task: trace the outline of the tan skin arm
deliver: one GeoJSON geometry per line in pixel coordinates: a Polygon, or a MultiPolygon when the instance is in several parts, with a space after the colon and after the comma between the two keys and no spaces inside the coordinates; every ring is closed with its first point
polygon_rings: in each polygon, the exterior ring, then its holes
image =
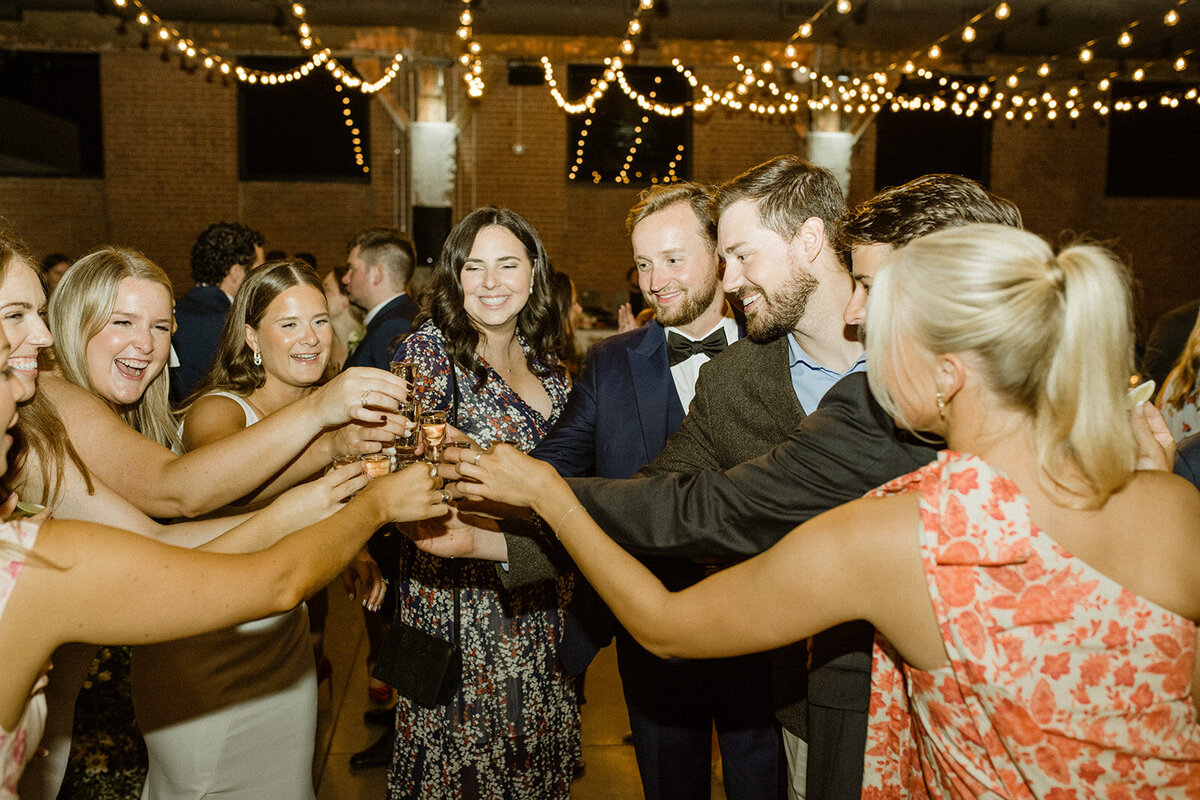
{"type": "Polygon", "coordinates": [[[680,593],[669,592],[654,575],[610,539],[594,523],[553,468],[502,444],[480,459],[478,467],[469,461],[459,463],[460,473],[483,484],[471,487],[475,495],[515,505],[529,505],[554,527],[572,558],[617,616],[643,645],[660,657],[723,657],[765,650],[794,642],[837,624],[856,619],[872,620],[910,663],[928,669],[947,659],[926,585],[917,540],[917,500],[913,495],[855,501],[809,521],[762,555],[725,570],[680,593]]]}
{"type": "MultiPolygon", "coordinates": [[[[332,438],[321,435],[325,428],[342,424],[349,417],[382,424],[385,412],[395,412],[406,389],[402,381],[381,370],[362,368],[343,373],[329,384],[245,430],[181,456],[133,431],[101,399],[53,374],[43,376],[40,391],[45,391],[58,409],[72,443],[90,469],[120,495],[128,498],[148,515],[158,517],[195,516],[229,504],[277,478],[304,447],[314,450],[288,476],[296,481],[311,474],[333,458],[332,438]],[[361,404],[362,393],[368,392],[368,408],[361,404]]],[[[282,488],[277,480],[270,488],[277,491],[282,488]]]]}
{"type": "Polygon", "coordinates": [[[67,641],[145,643],[187,636],[289,609],[333,578],[379,526],[391,520],[408,521],[445,514],[437,484],[422,464],[373,482],[331,518],[280,540],[266,551],[242,555],[213,554],[170,547],[124,531],[83,522],[54,520],[44,523],[33,552],[50,563],[29,562],[22,572],[0,620],[0,652],[5,653],[5,679],[0,685],[0,724],[10,729],[15,725],[32,686],[54,648],[67,641]]]}
{"type": "MultiPolygon", "coordinates": [[[[121,528],[174,546],[226,553],[252,552],[269,546],[288,533],[327,517],[341,507],[340,500],[363,487],[367,481],[358,465],[341,468],[316,483],[292,489],[258,512],[167,524],[161,524],[147,516],[96,477],[92,477],[94,492],[89,495],[83,478],[74,464],[68,460],[64,465],[64,479],[53,507],[56,518],[86,521],[121,528]]],[[[30,452],[30,461],[23,472],[30,477],[20,488],[27,496],[41,496],[40,475],[35,455],[30,452]]]]}

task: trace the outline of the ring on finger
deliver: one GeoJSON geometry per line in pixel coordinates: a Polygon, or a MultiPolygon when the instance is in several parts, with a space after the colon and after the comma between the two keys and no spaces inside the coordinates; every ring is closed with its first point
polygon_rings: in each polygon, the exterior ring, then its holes
{"type": "Polygon", "coordinates": [[[479,466],[480,461],[483,454],[482,452],[478,453],[477,453],[474,459],[474,464],[475,466],[479,466]]]}
{"type": "Polygon", "coordinates": [[[451,495],[449,491],[445,489],[441,489],[440,502],[443,504],[448,504],[451,498],[451,495]]]}
{"type": "Polygon", "coordinates": [[[370,390],[364,390],[360,397],[360,404],[365,408],[368,404],[368,397],[370,393],[370,390]]]}

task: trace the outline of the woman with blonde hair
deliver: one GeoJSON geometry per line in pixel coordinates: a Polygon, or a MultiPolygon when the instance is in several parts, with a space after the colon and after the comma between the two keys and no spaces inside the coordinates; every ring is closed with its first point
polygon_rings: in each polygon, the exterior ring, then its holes
{"type": "MultiPolygon", "coordinates": [[[[56,504],[63,515],[115,524],[183,546],[201,546],[240,521],[236,518],[161,527],[146,517],[198,516],[230,503],[271,482],[262,495],[271,496],[326,466],[335,452],[378,449],[395,424],[384,416],[404,392],[403,383],[378,370],[361,370],[275,416],[270,424],[180,457],[167,447],[178,441],[166,401],[165,367],[171,327],[169,279],[156,265],[133,251],[103,247],[77,262],[79,270],[60,286],[50,311],[51,326],[58,329],[58,371],[42,372],[42,390],[22,407],[18,438],[32,445],[19,451],[19,478],[24,496],[56,504]],[[331,433],[328,429],[350,419],[370,419],[371,425],[343,425],[331,433]],[[62,430],[46,425],[51,418],[62,430]]],[[[52,704],[49,746],[53,758],[38,761],[21,790],[32,797],[54,797],[63,776],[74,698],[93,650],[72,646],[56,654],[57,669],[49,687],[58,701],[52,704]]],[[[257,524],[275,537],[334,510],[339,482],[316,484],[256,515],[257,524]]],[[[26,289],[16,303],[35,319],[46,302],[39,287],[26,289]]],[[[37,379],[37,354],[22,361],[37,379]]],[[[6,281],[0,291],[14,291],[24,284],[6,281]]],[[[260,534],[257,548],[271,542],[260,534]]]]}
{"type": "Polygon", "coordinates": [[[469,494],[533,508],[552,528],[588,579],[637,639],[661,657],[720,657],[771,649],[847,621],[864,618],[878,629],[863,797],[953,797],[1188,796],[1200,782],[1200,728],[1191,696],[1199,614],[1200,498],[1186,481],[1165,472],[1138,471],[1126,400],[1133,350],[1129,273],[1110,253],[1096,246],[1074,245],[1056,254],[1037,236],[1003,226],[976,224],[930,234],[900,248],[876,276],[870,292],[867,344],[871,391],[901,425],[944,437],[948,447],[933,463],[802,525],[768,551],[675,594],[602,533],[552,468],[501,445],[488,454],[452,453],[469,494]]]}
{"type": "MultiPolygon", "coordinates": [[[[46,714],[46,701],[42,693],[51,652],[64,642],[151,642],[189,635],[292,608],[314,589],[328,582],[377,527],[390,521],[409,521],[445,514],[448,494],[436,488],[440,482],[420,466],[369,485],[361,474],[350,477],[349,488],[362,490],[331,518],[278,540],[262,551],[240,555],[193,551],[172,547],[117,529],[74,520],[0,522],[0,652],[4,652],[5,668],[0,683],[0,796],[16,798],[22,770],[38,749],[46,714]]],[[[13,420],[21,381],[9,370],[0,381],[0,417],[13,420]]],[[[0,358],[8,359],[11,348],[0,333],[0,358]]],[[[0,458],[7,456],[8,439],[0,440],[0,458]]],[[[15,494],[3,510],[11,512],[15,494]]]]}
{"type": "Polygon", "coordinates": [[[1160,409],[1174,438],[1179,441],[1194,433],[1200,432],[1200,316],[1198,316],[1179,358],[1167,376],[1155,402],[1160,409]]]}

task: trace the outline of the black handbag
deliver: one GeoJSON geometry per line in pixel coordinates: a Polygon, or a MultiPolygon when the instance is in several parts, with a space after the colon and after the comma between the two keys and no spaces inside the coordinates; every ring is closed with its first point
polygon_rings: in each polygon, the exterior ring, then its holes
{"type": "Polygon", "coordinates": [[[448,703],[456,694],[461,684],[462,663],[461,652],[457,644],[460,619],[459,593],[456,585],[452,590],[453,602],[453,625],[451,636],[454,641],[447,641],[412,627],[397,618],[393,620],[381,647],[378,659],[372,672],[372,676],[394,688],[398,693],[427,708],[433,708],[448,703]]]}
{"type": "MultiPolygon", "coordinates": [[[[457,568],[451,568],[453,614],[452,641],[447,641],[408,625],[399,618],[400,604],[396,604],[396,612],[381,647],[371,676],[394,688],[398,693],[426,708],[432,708],[449,703],[457,693],[462,681],[462,659],[458,641],[460,621],[460,609],[457,568]]],[[[458,424],[459,391],[454,365],[451,363],[450,376],[452,387],[452,424],[458,424]]]]}

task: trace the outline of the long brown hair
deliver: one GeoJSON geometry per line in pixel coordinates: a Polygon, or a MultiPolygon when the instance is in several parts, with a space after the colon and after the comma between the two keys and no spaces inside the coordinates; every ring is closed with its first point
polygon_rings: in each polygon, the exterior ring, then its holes
{"type": "Polygon", "coordinates": [[[495,207],[483,207],[468,214],[450,232],[423,294],[422,310],[414,322],[414,330],[430,319],[446,338],[449,359],[464,371],[476,375],[474,391],[479,392],[487,381],[487,373],[476,354],[480,334],[471,323],[464,308],[464,295],[461,279],[461,271],[472,250],[477,235],[483,228],[494,225],[505,228],[522,243],[532,267],[531,295],[517,318],[517,329],[532,350],[525,358],[530,371],[537,376],[564,371],[558,357],[559,333],[558,315],[551,296],[549,261],[537,231],[522,217],[512,210],[495,207]]]}
{"type": "Polygon", "coordinates": [[[1157,403],[1160,408],[1171,406],[1178,410],[1182,408],[1188,396],[1193,393],[1200,375],[1200,315],[1198,315],[1181,354],[1165,380],[1158,396],[1157,403]]]}
{"type": "Polygon", "coordinates": [[[253,352],[246,342],[245,329],[247,325],[257,330],[271,302],[288,289],[304,285],[314,287],[324,299],[324,288],[320,279],[310,265],[298,259],[282,259],[269,262],[251,271],[238,289],[226,318],[212,367],[208,374],[181,406],[178,414],[183,415],[201,396],[217,391],[226,391],[245,397],[265,384],[266,376],[264,366],[253,363],[253,352]]]}
{"type": "MultiPolygon", "coordinates": [[[[5,488],[9,490],[24,483],[22,479],[31,453],[36,457],[41,477],[42,494],[38,501],[44,504],[52,502],[57,496],[65,477],[65,462],[70,459],[83,477],[90,495],[94,492],[89,471],[70,441],[57,409],[44,393],[36,391],[32,399],[18,407],[18,423],[12,428],[13,444],[9,451],[9,464],[4,479],[5,488]]],[[[0,288],[16,268],[23,266],[38,274],[45,292],[45,276],[32,266],[32,260],[22,244],[13,238],[0,233],[0,288]]],[[[49,360],[47,350],[39,354],[39,369],[46,369],[49,360]]]]}

